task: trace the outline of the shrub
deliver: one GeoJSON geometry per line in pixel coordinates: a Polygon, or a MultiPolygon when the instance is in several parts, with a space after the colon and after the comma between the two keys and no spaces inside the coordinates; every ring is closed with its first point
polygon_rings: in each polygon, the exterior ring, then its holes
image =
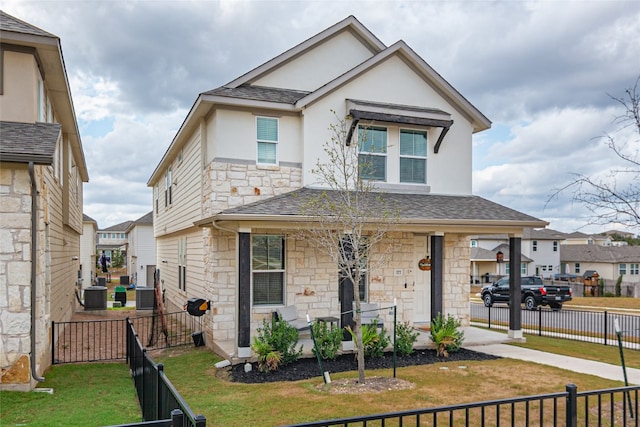
{"type": "Polygon", "coordinates": [[[257,329],[257,335],[254,339],[253,349],[258,354],[259,364],[262,356],[264,363],[263,365],[266,370],[275,370],[281,365],[285,365],[296,361],[302,353],[302,344],[297,351],[295,347],[298,341],[299,335],[298,331],[287,323],[273,320],[270,322],[264,319],[262,327],[257,329]]]}
{"type": "Polygon", "coordinates": [[[454,352],[460,349],[461,346],[464,339],[464,333],[458,329],[461,325],[460,321],[449,314],[445,319],[441,313],[438,313],[438,316],[431,321],[431,340],[435,343],[437,355],[440,357],[448,357],[450,352],[454,352]]]}
{"type": "Polygon", "coordinates": [[[317,321],[313,323],[313,331],[317,348],[313,348],[314,355],[318,356],[318,352],[321,358],[327,360],[333,360],[337,357],[341,342],[343,333],[341,328],[333,328],[328,325],[327,322],[321,321],[317,321]]]}
{"type": "Polygon", "coordinates": [[[400,354],[407,355],[413,353],[414,349],[414,345],[417,340],[419,333],[413,329],[407,321],[403,323],[396,323],[396,349],[400,354]]]}
{"type": "Polygon", "coordinates": [[[622,293],[621,290],[621,285],[623,277],[622,275],[619,275],[615,285],[615,295],[616,297],[620,297],[622,293]]]}

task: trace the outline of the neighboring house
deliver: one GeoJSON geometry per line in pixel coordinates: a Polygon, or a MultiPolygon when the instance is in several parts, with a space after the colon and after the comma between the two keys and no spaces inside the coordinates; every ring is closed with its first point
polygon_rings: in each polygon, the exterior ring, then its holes
{"type": "Polygon", "coordinates": [[[97,271],[96,264],[97,259],[96,250],[96,234],[98,226],[96,221],[83,213],[83,232],[80,243],[80,270],[81,288],[83,289],[94,285],[97,271]]]}
{"type": "Polygon", "coordinates": [[[98,229],[97,234],[97,240],[96,251],[99,257],[103,250],[110,263],[112,256],[114,250],[119,250],[121,251],[125,261],[123,267],[126,267],[128,242],[128,238],[127,231],[134,221],[126,221],[121,223],[120,223],[104,229],[98,229]]]}
{"type": "Polygon", "coordinates": [[[153,211],[131,222],[125,233],[128,237],[127,264],[129,268],[128,272],[130,277],[130,282],[140,287],[149,287],[153,286],[153,276],[156,266],[156,244],[153,229],[153,211]]]}
{"type": "MultiPolygon", "coordinates": [[[[583,245],[561,245],[560,256],[563,267],[569,273],[574,274],[579,277],[583,277],[586,272],[596,271],[601,279],[604,279],[608,287],[615,283],[622,274],[622,282],[638,289],[640,282],[640,246],[604,246],[592,244],[583,245]]],[[[632,294],[638,296],[640,289],[632,294]]]]}
{"type": "Polygon", "coordinates": [[[80,236],[83,231],[83,183],[88,181],[88,175],[63,58],[60,38],[0,11],[0,326],[0,389],[28,390],[34,387],[51,363],[52,322],[69,321],[76,307],[75,292],[80,262],[80,236]]]}
{"type": "Polygon", "coordinates": [[[563,244],[568,245],[590,245],[611,246],[613,239],[609,235],[601,234],[587,234],[580,232],[574,232],[566,235],[563,244]]]}
{"type": "MultiPolygon", "coordinates": [[[[514,247],[518,247],[524,227],[545,227],[546,222],[472,195],[472,134],[490,128],[490,121],[401,40],[388,47],[351,16],[223,86],[200,94],[147,184],[153,188],[154,224],[159,264],[168,309],[180,309],[191,296],[209,299],[213,305],[203,322],[207,344],[230,357],[245,358],[251,355],[250,347],[257,328],[281,306],[296,305],[299,316],[340,316],[353,301],[338,298],[339,268],[307,241],[295,238],[295,222],[304,219],[303,201],[325,190],[312,171],[318,162],[329,162],[324,147],[338,118],[348,117],[355,144],[360,133],[375,137],[379,147],[360,143],[361,157],[375,158],[378,168],[372,178],[387,202],[399,207],[400,223],[383,244],[395,244],[394,256],[387,267],[371,271],[361,285],[365,300],[389,307],[397,297],[399,322],[428,323],[439,313],[452,315],[469,325],[469,236],[481,233],[509,235],[514,247]],[[432,270],[418,269],[418,262],[429,255],[432,270]]],[[[383,321],[391,321],[386,310],[380,313],[383,321]]],[[[519,264],[519,252],[512,262],[519,264]]]]}

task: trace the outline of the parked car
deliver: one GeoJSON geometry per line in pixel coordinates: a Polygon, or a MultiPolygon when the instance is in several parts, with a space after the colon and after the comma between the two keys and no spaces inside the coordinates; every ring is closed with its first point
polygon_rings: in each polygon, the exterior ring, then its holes
{"type": "MultiPolygon", "coordinates": [[[[536,276],[523,276],[521,279],[521,303],[524,303],[526,309],[530,310],[534,310],[540,305],[549,305],[553,310],[558,310],[562,308],[562,303],[572,300],[572,291],[570,287],[566,285],[555,285],[545,286],[541,278],[536,276]]],[[[490,307],[495,303],[510,303],[509,286],[509,277],[505,277],[490,285],[484,286],[481,293],[485,307],[490,307]]]]}

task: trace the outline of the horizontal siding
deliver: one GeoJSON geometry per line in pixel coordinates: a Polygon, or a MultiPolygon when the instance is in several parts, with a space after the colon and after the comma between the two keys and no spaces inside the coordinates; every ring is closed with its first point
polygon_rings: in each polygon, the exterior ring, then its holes
{"type": "Polygon", "coordinates": [[[165,208],[164,187],[164,178],[160,181],[159,190],[159,208],[154,218],[155,236],[170,233],[193,226],[194,222],[201,219],[202,207],[201,182],[202,160],[201,161],[200,133],[198,130],[182,149],[182,161],[173,160],[172,169],[172,177],[174,184],[172,190],[172,205],[165,208]]]}

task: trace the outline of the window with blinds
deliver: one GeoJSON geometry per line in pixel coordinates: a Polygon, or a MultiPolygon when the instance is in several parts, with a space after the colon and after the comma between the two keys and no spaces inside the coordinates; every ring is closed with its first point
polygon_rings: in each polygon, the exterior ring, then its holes
{"type": "Polygon", "coordinates": [[[387,161],[387,129],[380,127],[366,127],[360,126],[358,129],[358,144],[359,154],[358,158],[360,175],[363,179],[381,181],[386,181],[387,169],[386,165],[387,161]]]}
{"type": "Polygon", "coordinates": [[[400,130],[400,182],[405,183],[411,183],[426,184],[426,178],[427,144],[427,135],[425,132],[409,130],[400,130]]]}
{"type": "Polygon", "coordinates": [[[285,277],[285,251],[284,236],[278,235],[252,235],[252,268],[253,290],[253,305],[284,305],[285,277]]]}
{"type": "Polygon", "coordinates": [[[262,164],[277,165],[277,160],[278,129],[279,125],[277,118],[261,117],[257,117],[256,122],[257,154],[257,163],[262,164]]]}

